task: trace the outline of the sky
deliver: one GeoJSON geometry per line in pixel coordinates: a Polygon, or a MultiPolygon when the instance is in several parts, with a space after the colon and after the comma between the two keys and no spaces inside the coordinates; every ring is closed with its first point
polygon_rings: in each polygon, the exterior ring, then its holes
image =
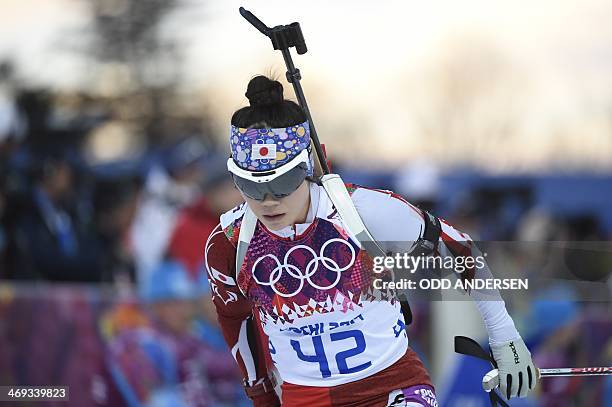
{"type": "MultiPolygon", "coordinates": [[[[384,1],[277,1],[191,0],[197,7],[186,13],[178,13],[164,28],[164,34],[185,40],[187,91],[206,95],[216,120],[215,126],[222,135],[232,112],[246,103],[244,92],[249,79],[259,73],[273,73],[282,80],[285,70],[281,54],[273,51],[269,40],[255,30],[238,14],[238,6],[246,6],[270,26],[299,21],[310,51],[293,59],[303,75],[302,82],[320,137],[339,158],[364,157],[371,166],[401,165],[427,155],[440,164],[470,162],[501,171],[539,168],[544,166],[612,168],[612,32],[612,2],[600,0],[502,0],[493,2],[484,0],[384,1]]],[[[86,65],[70,48],[76,39],[68,38],[80,27],[88,27],[80,0],[2,0],[0,19],[0,55],[15,56],[26,80],[62,88],[82,86],[86,65]]],[[[285,82],[285,96],[293,96],[290,86],[285,82]]]]}

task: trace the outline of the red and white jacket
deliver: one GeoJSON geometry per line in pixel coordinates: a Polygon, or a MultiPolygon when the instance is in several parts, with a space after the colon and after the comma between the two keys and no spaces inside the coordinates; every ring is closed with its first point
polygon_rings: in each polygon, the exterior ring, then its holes
{"type": "MultiPolygon", "coordinates": [[[[235,270],[236,246],[246,202],[222,215],[220,225],[210,234],[205,251],[206,267],[220,324],[227,342],[248,383],[254,383],[267,375],[267,370],[274,365],[282,381],[283,404],[292,405],[291,400],[316,402],[324,404],[346,404],[355,403],[413,385],[432,383],[417,355],[409,349],[404,320],[399,303],[391,297],[382,300],[373,293],[373,260],[344,225],[323,188],[311,182],[310,187],[311,202],[306,222],[276,231],[269,230],[258,222],[241,269],[235,270]]],[[[392,192],[347,185],[350,195],[369,232],[388,252],[399,253],[409,250],[422,233],[424,224],[422,211],[392,192]]],[[[504,337],[519,337],[501,299],[479,305],[489,332],[504,337]],[[496,326],[489,326],[488,321],[494,321],[496,326]]],[[[469,237],[441,220],[442,230],[438,251],[440,255],[471,255],[474,248],[469,237]]],[[[279,404],[275,394],[271,391],[253,399],[256,405],[270,405],[279,404]]]]}

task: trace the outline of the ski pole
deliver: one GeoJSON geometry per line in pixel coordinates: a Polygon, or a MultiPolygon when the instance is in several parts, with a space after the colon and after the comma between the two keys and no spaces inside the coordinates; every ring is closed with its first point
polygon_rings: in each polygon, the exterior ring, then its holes
{"type": "MultiPolygon", "coordinates": [[[[503,407],[510,407],[495,390],[499,385],[499,374],[496,363],[491,354],[486,351],[473,339],[463,336],[455,336],[454,340],[455,352],[474,357],[487,361],[493,365],[494,369],[490,371],[484,376],[482,381],[483,389],[489,394],[489,398],[492,406],[500,405],[503,407]]],[[[612,375],[612,367],[588,367],[586,368],[568,368],[546,369],[538,369],[538,377],[567,376],[589,376],[612,375]]]]}
{"type": "MultiPolygon", "coordinates": [[[[552,368],[546,369],[542,368],[538,368],[537,371],[538,378],[555,377],[560,377],[565,376],[569,377],[582,376],[601,376],[612,375],[612,367],[586,367],[584,368],[552,368]]],[[[484,376],[482,382],[483,389],[487,392],[489,392],[499,386],[499,376],[498,369],[493,369],[484,376]]]]}
{"type": "Polygon", "coordinates": [[[290,47],[295,47],[298,54],[303,54],[307,52],[305,41],[299,23],[295,22],[287,25],[281,25],[270,28],[267,26],[252,13],[241,6],[239,9],[241,15],[251,24],[262,33],[272,40],[273,49],[281,51],[287,68],[286,77],[288,81],[292,84],[299,104],[306,114],[310,127],[310,131],[311,139],[314,145],[317,164],[323,175],[330,173],[324,153],[319,140],[300,82],[301,78],[300,71],[294,66],[290,51],[290,47]]]}

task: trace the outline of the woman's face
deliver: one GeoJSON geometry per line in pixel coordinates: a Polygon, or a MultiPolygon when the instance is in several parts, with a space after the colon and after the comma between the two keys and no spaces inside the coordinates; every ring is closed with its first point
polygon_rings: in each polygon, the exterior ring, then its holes
{"type": "Polygon", "coordinates": [[[304,223],[308,212],[310,201],[310,194],[308,182],[305,179],[302,183],[294,192],[287,196],[279,199],[275,198],[268,194],[263,201],[259,201],[246,197],[243,193],[243,197],[255,214],[265,227],[271,230],[278,230],[299,223],[304,223]]]}

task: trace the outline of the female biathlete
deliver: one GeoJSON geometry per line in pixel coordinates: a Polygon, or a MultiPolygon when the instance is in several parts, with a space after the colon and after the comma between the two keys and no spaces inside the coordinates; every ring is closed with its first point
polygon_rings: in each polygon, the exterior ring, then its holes
{"type": "MultiPolygon", "coordinates": [[[[210,235],[205,250],[206,267],[220,324],[226,341],[244,376],[245,391],[257,406],[437,406],[434,388],[423,364],[410,347],[399,302],[391,298],[380,300],[372,290],[372,258],[352,235],[325,191],[313,177],[313,163],[308,122],[303,110],[295,103],[284,99],[282,84],[259,75],[249,82],[246,94],[250,105],[235,112],[231,120],[229,171],[246,202],[220,216],[220,224],[210,235]],[[282,382],[279,391],[274,382],[282,382]]],[[[529,353],[500,297],[497,301],[475,299],[489,335],[489,341],[500,372],[500,388],[505,397],[524,396],[536,385],[536,372],[529,353]]],[[[422,237],[426,214],[392,192],[347,185],[350,196],[368,231],[377,242],[413,242],[422,237]]],[[[442,221],[436,253],[442,256],[470,255],[474,249],[469,237],[442,221]]]]}

